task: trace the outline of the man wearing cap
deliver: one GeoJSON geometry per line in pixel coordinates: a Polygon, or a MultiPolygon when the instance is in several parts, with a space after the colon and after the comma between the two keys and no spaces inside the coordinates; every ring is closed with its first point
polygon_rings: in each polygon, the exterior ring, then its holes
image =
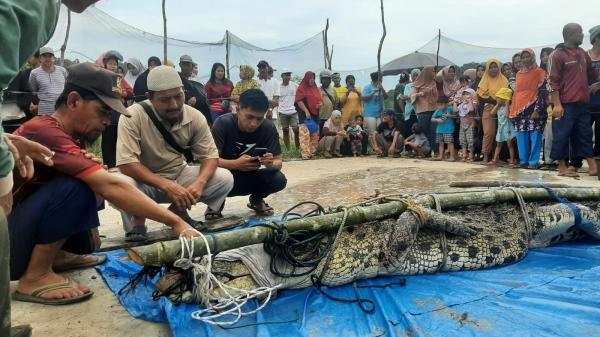
{"type": "Polygon", "coordinates": [[[259,89],[249,89],[240,95],[239,104],[240,108],[236,114],[226,114],[218,118],[212,128],[214,138],[219,154],[219,166],[226,169],[230,170],[234,178],[234,186],[228,196],[249,196],[249,202],[247,206],[255,211],[258,216],[273,216],[274,210],[263,200],[268,196],[284,189],[287,183],[286,177],[281,171],[282,166],[281,151],[278,132],[273,121],[264,118],[269,107],[268,97],[259,89]]]}
{"type": "Polygon", "coordinates": [[[290,70],[284,68],[281,73],[282,81],[280,85],[280,96],[277,110],[279,119],[283,134],[283,139],[287,152],[291,151],[290,144],[290,127],[294,133],[294,141],[297,149],[300,149],[299,136],[298,115],[294,104],[295,100],[296,91],[298,87],[296,83],[291,81],[292,74],[290,70]]]}
{"type": "MultiPolygon", "coordinates": [[[[61,4],[56,1],[38,1],[4,0],[0,6],[0,26],[5,27],[0,33],[0,46],[13,46],[0,52],[0,91],[4,90],[26,61],[44,42],[49,40],[53,33],[59,13],[61,4]]],[[[24,166],[23,164],[32,160],[42,160],[43,156],[48,156],[52,153],[46,148],[36,143],[37,148],[29,146],[35,142],[28,141],[24,142],[22,137],[17,137],[22,144],[17,144],[14,136],[3,135],[0,139],[0,200],[1,204],[0,213],[0,336],[26,337],[31,335],[31,326],[25,325],[11,327],[9,284],[9,258],[8,225],[5,216],[12,210],[12,196],[11,189],[13,182],[12,170],[14,165],[19,168],[19,175],[28,176],[33,175],[33,166],[24,166]],[[13,146],[9,152],[5,139],[10,137],[13,141],[13,146]]],[[[79,13],[97,0],[63,0],[62,2],[71,10],[79,13]]],[[[44,163],[51,164],[51,160],[44,163]]],[[[0,136],[2,131],[0,127],[0,136]]]]}
{"type": "Polygon", "coordinates": [[[32,91],[37,93],[37,97],[39,100],[38,111],[38,115],[46,115],[53,114],[55,110],[54,107],[56,101],[58,97],[62,92],[64,88],[67,76],[67,72],[65,68],[55,65],[54,52],[52,48],[47,46],[41,48],[39,52],[40,56],[41,66],[31,71],[29,80],[32,91]]]}
{"type": "Polygon", "coordinates": [[[339,99],[336,92],[334,88],[331,87],[332,77],[332,73],[329,69],[324,69],[319,74],[321,86],[320,91],[323,102],[323,104],[319,110],[319,125],[321,133],[320,137],[323,138],[323,126],[326,121],[330,118],[333,111],[337,109],[336,107],[339,105],[339,99]]]}
{"type": "Polygon", "coordinates": [[[193,75],[193,69],[195,64],[191,56],[187,55],[181,55],[179,64],[181,69],[180,76],[183,86],[185,97],[185,103],[199,110],[204,115],[210,126],[212,123],[212,118],[207,100],[207,96],[203,84],[197,81],[189,80],[193,75]]]}
{"type": "Polygon", "coordinates": [[[14,134],[41,143],[55,153],[45,161],[52,161],[53,166],[37,165],[33,177],[29,179],[15,178],[13,211],[8,218],[11,253],[11,280],[20,280],[13,298],[17,300],[46,304],[66,304],[82,301],[94,294],[90,289],[54,272],[103,263],[104,257],[77,255],[90,253],[99,247],[96,229],[99,225],[97,209],[97,196],[141,217],[147,217],[171,226],[176,234],[193,235],[193,229],[176,215],[161,207],[141,193],[127,181],[107,172],[94,157],[81,150],[95,141],[110,122],[111,113],[128,114],[121,101],[120,92],[115,86],[117,75],[90,63],[83,63],[72,66],[63,92],[58,96],[55,114],[36,118],[22,125],[14,134]]]}
{"type": "Polygon", "coordinates": [[[278,81],[274,79],[269,77],[269,69],[272,69],[267,61],[261,60],[257,66],[259,73],[258,80],[260,88],[267,97],[269,101],[269,107],[267,111],[266,118],[269,119],[275,119],[278,117],[273,115],[273,109],[278,106],[279,99],[280,95],[280,89],[278,81]]]}
{"type": "MultiPolygon", "coordinates": [[[[198,223],[191,219],[187,211],[200,200],[208,205],[207,212],[220,209],[227,195],[233,187],[233,177],[229,171],[217,167],[219,155],[206,120],[202,113],[189,105],[184,104],[185,95],[181,78],[174,68],[167,66],[159,66],[150,71],[148,78],[148,100],[127,108],[132,118],[122,117],[119,122],[117,146],[117,165],[120,171],[124,175],[144,193],[157,202],[170,204],[169,208],[187,222],[193,224],[198,223]],[[186,155],[200,162],[199,166],[191,166],[186,163],[186,155]],[[176,144],[171,145],[159,130],[157,125],[163,129],[176,144]]],[[[130,210],[122,210],[123,225],[129,239],[133,241],[144,239],[146,233],[145,218],[133,217],[130,210]]]]}

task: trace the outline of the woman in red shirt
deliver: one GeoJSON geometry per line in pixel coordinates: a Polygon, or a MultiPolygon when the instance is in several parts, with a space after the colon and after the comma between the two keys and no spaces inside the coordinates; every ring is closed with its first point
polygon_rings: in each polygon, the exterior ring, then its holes
{"type": "Polygon", "coordinates": [[[229,79],[225,78],[225,68],[223,64],[219,63],[214,63],[212,67],[210,78],[205,87],[212,116],[213,123],[221,115],[232,111],[230,97],[234,87],[232,82],[229,79]]]}

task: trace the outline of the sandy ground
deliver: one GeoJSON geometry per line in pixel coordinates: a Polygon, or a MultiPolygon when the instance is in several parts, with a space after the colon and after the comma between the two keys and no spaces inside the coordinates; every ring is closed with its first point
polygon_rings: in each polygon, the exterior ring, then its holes
{"type": "MultiPolygon", "coordinates": [[[[326,207],[348,204],[377,191],[381,193],[413,193],[453,190],[446,185],[451,181],[470,180],[508,180],[557,182],[581,186],[600,186],[597,178],[584,175],[579,179],[557,177],[556,172],[546,171],[517,170],[506,168],[490,168],[480,165],[407,159],[377,159],[370,157],[286,162],[283,170],[288,179],[288,188],[266,200],[280,213],[298,202],[308,200],[316,201],[326,207]]],[[[12,302],[12,314],[13,324],[30,323],[33,327],[33,336],[109,336],[114,337],[137,336],[171,336],[168,325],[149,322],[132,318],[123,308],[97,272],[93,268],[68,274],[73,278],[91,287],[96,292],[92,299],[83,303],[59,307],[55,307],[17,302],[12,302]]],[[[110,238],[123,235],[119,213],[110,207],[100,212],[100,234],[110,238]]],[[[247,198],[228,198],[224,212],[225,216],[233,214],[249,216],[253,214],[246,208],[247,198]]],[[[198,205],[191,211],[192,216],[201,219],[206,206],[198,205]]],[[[150,230],[162,228],[161,224],[149,223],[150,230]]],[[[11,291],[17,286],[13,281],[11,291]]]]}

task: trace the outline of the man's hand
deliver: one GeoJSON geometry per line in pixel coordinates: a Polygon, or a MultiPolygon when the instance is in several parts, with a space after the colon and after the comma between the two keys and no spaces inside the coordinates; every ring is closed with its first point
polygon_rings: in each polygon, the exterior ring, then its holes
{"type": "Polygon", "coordinates": [[[197,101],[196,97],[191,97],[187,102],[187,104],[191,106],[195,106],[197,102],[197,101]]]}
{"type": "Polygon", "coordinates": [[[346,135],[346,131],[341,130],[343,131],[338,131],[336,134],[337,136],[346,137],[347,133],[346,135]]]}
{"type": "Polygon", "coordinates": [[[7,143],[9,150],[13,156],[15,163],[15,165],[18,169],[21,176],[28,179],[33,178],[34,171],[33,160],[40,162],[48,166],[52,166],[53,164],[52,158],[54,154],[53,152],[44,146],[36,142],[31,141],[23,137],[10,134],[4,134],[4,141],[7,143]]]}
{"type": "Polygon", "coordinates": [[[318,102],[316,105],[317,109],[321,109],[319,108],[323,107],[323,103],[322,102],[318,102]]]}
{"type": "Polygon", "coordinates": [[[204,187],[205,187],[206,183],[207,182],[200,181],[196,181],[187,186],[186,188],[189,193],[197,200],[202,196],[204,187]]]}
{"type": "Polygon", "coordinates": [[[593,95],[597,94],[600,90],[600,81],[597,82],[589,86],[590,91],[592,95],[593,95]]]}
{"type": "Polygon", "coordinates": [[[191,205],[192,206],[196,204],[196,200],[192,193],[185,188],[178,184],[174,181],[169,180],[161,188],[169,197],[177,208],[182,211],[191,209],[191,205]]]}
{"type": "Polygon", "coordinates": [[[252,157],[244,154],[239,158],[236,161],[236,169],[244,172],[255,171],[259,169],[261,165],[260,161],[256,157],[252,157]]]}
{"type": "Polygon", "coordinates": [[[94,154],[84,149],[81,149],[80,151],[84,156],[86,158],[91,160],[100,165],[102,165],[103,168],[107,170],[108,168],[108,166],[103,164],[102,160],[101,160],[94,154]]]}
{"type": "Polygon", "coordinates": [[[555,104],[553,110],[552,109],[553,117],[558,120],[559,120],[563,117],[564,113],[564,109],[562,105],[563,104],[555,104]]]}
{"type": "Polygon", "coordinates": [[[265,153],[262,157],[258,157],[259,161],[259,163],[263,165],[268,168],[272,166],[274,161],[274,157],[272,153],[265,153]]]}
{"type": "Polygon", "coordinates": [[[171,227],[174,233],[177,237],[182,236],[188,238],[196,237],[200,236],[199,232],[191,226],[182,220],[180,218],[180,221],[176,224],[171,227]]]}
{"type": "Polygon", "coordinates": [[[534,111],[531,116],[531,119],[534,120],[538,120],[540,117],[539,113],[537,112],[539,111],[534,111]]]}
{"type": "Polygon", "coordinates": [[[38,105],[33,104],[35,103],[30,103],[29,109],[32,115],[36,116],[38,112],[38,105]]]}

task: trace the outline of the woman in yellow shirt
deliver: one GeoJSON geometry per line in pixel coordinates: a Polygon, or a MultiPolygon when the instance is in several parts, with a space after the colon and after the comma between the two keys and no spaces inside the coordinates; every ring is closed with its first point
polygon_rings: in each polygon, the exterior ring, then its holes
{"type": "Polygon", "coordinates": [[[340,102],[342,106],[342,122],[344,126],[348,125],[350,120],[354,118],[354,116],[363,115],[363,107],[361,97],[362,89],[359,87],[355,87],[355,77],[352,75],[347,75],[346,78],[346,86],[341,90],[337,91],[339,96],[340,102]]]}

